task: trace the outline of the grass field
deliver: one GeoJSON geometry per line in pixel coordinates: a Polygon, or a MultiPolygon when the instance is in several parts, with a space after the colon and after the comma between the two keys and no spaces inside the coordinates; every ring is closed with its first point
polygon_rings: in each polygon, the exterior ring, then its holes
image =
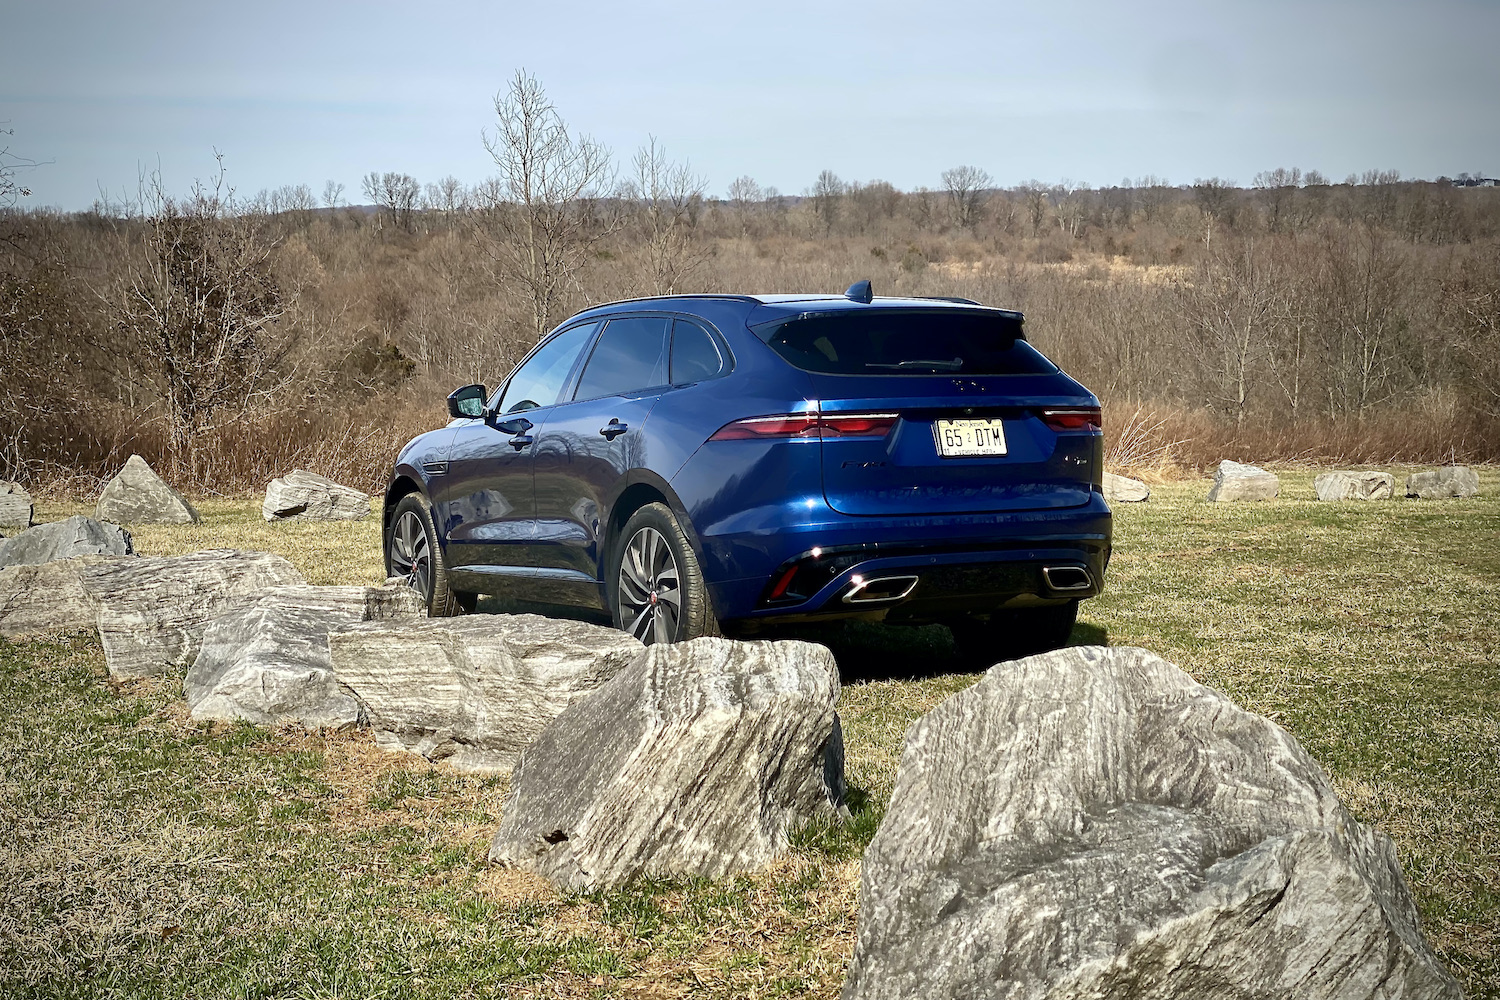
{"type": "MultiPolygon", "coordinates": [[[[864,794],[863,808],[847,828],[803,833],[792,856],[768,870],[722,882],[654,881],[621,892],[559,895],[537,879],[485,865],[506,783],[379,752],[368,737],[190,723],[177,681],[110,684],[95,638],[0,644],[0,996],[21,997],[836,996],[852,944],[860,857],[890,794],[906,726],[930,707],[976,680],[955,662],[946,630],[861,626],[807,632],[835,649],[846,680],[842,700],[850,784],[864,794]]],[[[1353,814],[1393,837],[1429,937],[1471,997],[1500,997],[1500,469],[1484,469],[1477,500],[1323,505],[1312,499],[1312,470],[1282,469],[1283,499],[1262,504],[1208,505],[1205,480],[1159,486],[1149,504],[1119,506],[1107,595],[1086,603],[1072,642],[1145,646],[1290,730],[1326,768],[1353,814]]],[[[225,545],[282,552],[315,584],[376,582],[380,576],[377,524],[266,525],[251,500],[204,503],[204,525],[135,530],[139,550],[157,555],[225,545]]],[[[87,510],[59,504],[38,511],[48,519],[87,510]]]]}

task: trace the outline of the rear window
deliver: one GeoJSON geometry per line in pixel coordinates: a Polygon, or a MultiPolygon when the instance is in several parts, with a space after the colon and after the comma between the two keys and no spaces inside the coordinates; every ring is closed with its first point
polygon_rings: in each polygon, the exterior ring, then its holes
{"type": "Polygon", "coordinates": [[[1050,374],[1058,369],[1022,338],[1020,321],[1008,317],[956,312],[903,312],[876,310],[799,317],[758,325],[753,331],[788,362],[808,372],[851,375],[905,375],[959,374],[968,375],[1050,374]]]}

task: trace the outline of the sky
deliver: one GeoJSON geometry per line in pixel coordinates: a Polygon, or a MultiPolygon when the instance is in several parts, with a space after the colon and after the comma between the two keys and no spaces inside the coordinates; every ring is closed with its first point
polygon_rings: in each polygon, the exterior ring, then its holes
{"type": "Polygon", "coordinates": [[[480,136],[495,120],[494,99],[519,68],[536,76],[570,128],[607,144],[621,165],[651,136],[706,180],[708,193],[722,195],[741,174],[789,195],[805,192],[824,168],[846,179],[938,188],[945,168],[973,164],[1004,187],[1034,179],[1107,185],[1151,174],[1177,184],[1214,176],[1249,186],[1257,172],[1281,166],[1319,170],[1334,180],[1369,169],[1398,170],[1404,178],[1500,172],[1500,0],[1121,3],[1116,0],[861,2],[668,3],[288,2],[0,0],[0,129],[0,147],[33,164],[19,178],[33,193],[23,204],[73,210],[134,196],[142,175],[159,170],[167,190],[182,191],[214,173],[217,150],[240,197],[285,185],[343,183],[347,200],[361,203],[360,180],[369,171],[407,172],[426,184],[450,175],[472,184],[495,173],[480,136]]]}

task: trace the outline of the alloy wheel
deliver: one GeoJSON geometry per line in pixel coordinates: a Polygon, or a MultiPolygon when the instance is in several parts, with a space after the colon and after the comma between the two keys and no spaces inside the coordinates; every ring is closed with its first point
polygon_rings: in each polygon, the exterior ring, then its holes
{"type": "Polygon", "coordinates": [[[390,545],[390,562],[393,575],[404,578],[408,586],[422,596],[424,600],[430,599],[432,586],[432,562],[430,545],[427,534],[417,513],[408,509],[399,518],[392,533],[390,545]]]}
{"type": "Polygon", "coordinates": [[[677,633],[682,604],[678,567],[666,538],[653,527],[646,526],[639,529],[627,543],[621,563],[618,585],[618,593],[625,630],[646,644],[672,642],[677,633]]]}

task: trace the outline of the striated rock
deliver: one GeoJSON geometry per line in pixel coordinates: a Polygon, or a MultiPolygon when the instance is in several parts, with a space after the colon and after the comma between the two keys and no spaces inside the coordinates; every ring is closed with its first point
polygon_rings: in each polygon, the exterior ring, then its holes
{"type": "Polygon", "coordinates": [[[85,567],[110,562],[118,557],[82,556],[38,564],[23,564],[0,570],[0,635],[11,638],[28,635],[61,634],[94,630],[97,622],[97,604],[82,586],[81,573],[85,567]]]}
{"type": "Polygon", "coordinates": [[[268,485],[262,507],[263,517],[268,521],[295,519],[304,520],[337,520],[360,519],[371,515],[371,503],[369,495],[334,482],[318,474],[298,469],[284,477],[273,479],[268,485]]]}
{"type": "Polygon", "coordinates": [[[94,514],[98,520],[122,524],[145,523],[187,524],[200,522],[199,514],[186,499],[159,477],[139,455],[132,455],[118,474],[106,484],[94,514]]]}
{"type": "Polygon", "coordinates": [[[379,587],[302,585],[270,588],[249,607],[222,615],[208,625],[196,657],[184,680],[184,694],[194,719],[242,720],[273,726],[296,723],[308,729],[350,727],[361,717],[358,702],[333,674],[328,639],[330,628],[362,622],[425,617],[425,607],[415,593],[399,579],[379,587]]]}
{"type": "Polygon", "coordinates": [[[1388,473],[1365,471],[1336,471],[1319,474],[1315,479],[1314,487],[1319,500],[1327,502],[1349,500],[1369,501],[1390,499],[1394,495],[1395,477],[1388,473]]]}
{"type": "Polygon", "coordinates": [[[150,676],[185,671],[194,661],[207,624],[218,616],[253,603],[267,588],[306,583],[299,572],[283,557],[269,553],[215,548],[175,557],[148,557],[115,560],[88,566],[81,573],[83,588],[98,605],[97,623],[111,677],[150,676]]]}
{"type": "Polygon", "coordinates": [[[1223,460],[1217,468],[1208,499],[1215,502],[1268,500],[1276,498],[1279,493],[1279,480],[1275,475],[1257,466],[1241,464],[1230,460],[1223,460]]]}
{"type": "Polygon", "coordinates": [[[790,832],[811,820],[844,815],[843,742],[835,707],[840,689],[836,664],[826,648],[805,642],[737,642],[715,637],[653,646],[615,678],[562,713],[521,757],[489,860],[537,872],[563,887],[616,886],[640,875],[681,874],[717,877],[758,867],[786,851],[790,832]]]}
{"type": "Polygon", "coordinates": [[[0,569],[22,565],[33,565],[85,555],[104,555],[125,556],[134,554],[130,533],[114,524],[105,524],[85,516],[74,516],[62,521],[38,525],[0,543],[0,569]]]}
{"type": "Polygon", "coordinates": [[[0,480],[0,527],[18,527],[24,529],[32,525],[34,517],[34,502],[29,493],[17,483],[0,480]]]}
{"type": "Polygon", "coordinates": [[[581,622],[550,619],[534,615],[479,615],[390,625],[376,624],[341,627],[329,634],[334,672],[361,702],[380,746],[412,753],[467,769],[509,771],[518,756],[561,711],[630,664],[644,648],[638,640],[618,630],[581,622]]]}
{"type": "Polygon", "coordinates": [[[844,993],[846,1000],[924,997],[1093,998],[1458,998],[1461,993],[1424,940],[1389,837],[1355,821],[1338,800],[1323,772],[1287,732],[1199,684],[1173,665],[1142,649],[1075,647],[994,666],[976,686],[951,697],[911,726],[889,809],[863,860],[856,947],[844,993]]]}
{"type": "Polygon", "coordinates": [[[1424,499],[1463,498],[1477,495],[1479,487],[1478,475],[1468,466],[1452,466],[1439,469],[1415,473],[1407,479],[1406,496],[1424,499]]]}
{"type": "Polygon", "coordinates": [[[1144,482],[1106,472],[1103,477],[1103,494],[1107,502],[1141,502],[1149,499],[1150,489],[1144,482]]]}

